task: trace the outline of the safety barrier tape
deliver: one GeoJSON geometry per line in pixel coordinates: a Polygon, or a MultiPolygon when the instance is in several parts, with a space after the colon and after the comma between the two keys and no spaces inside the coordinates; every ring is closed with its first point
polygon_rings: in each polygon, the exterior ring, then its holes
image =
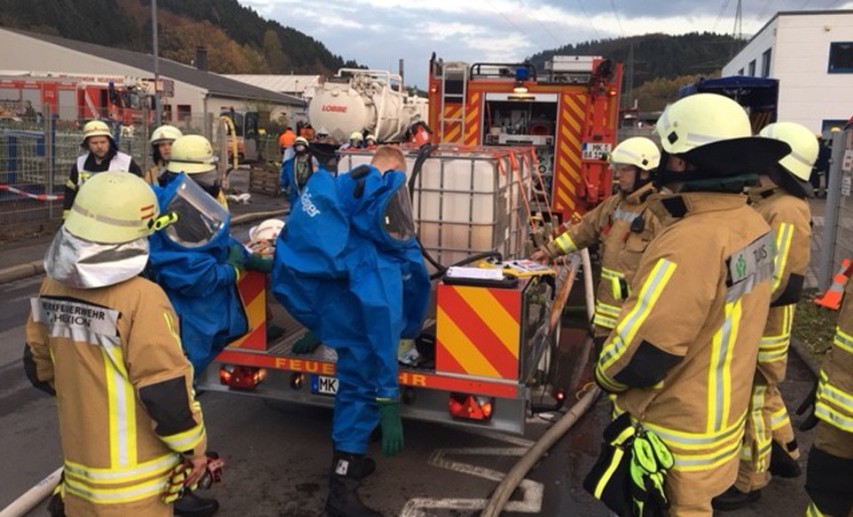
{"type": "Polygon", "coordinates": [[[33,194],[11,186],[7,185],[0,185],[0,190],[4,190],[18,195],[24,197],[41,201],[55,201],[62,200],[65,196],[62,194],[55,194],[51,195],[45,194],[33,194]]]}

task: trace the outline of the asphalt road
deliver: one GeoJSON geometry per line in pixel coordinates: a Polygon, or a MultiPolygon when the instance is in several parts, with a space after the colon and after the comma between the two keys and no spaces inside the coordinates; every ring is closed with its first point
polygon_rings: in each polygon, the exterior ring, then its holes
{"type": "MultiPolygon", "coordinates": [[[[330,410],[263,401],[235,394],[210,392],[201,395],[212,448],[228,460],[224,481],[209,493],[221,501],[220,516],[305,517],[322,515],[330,455],[330,410]]],[[[361,491],[364,501],[389,516],[475,516],[501,476],[548,426],[544,419],[533,417],[525,437],[471,433],[451,427],[406,421],[404,454],[394,458],[381,458],[378,443],[371,444],[371,455],[378,460],[377,472],[367,479],[361,491]]],[[[0,471],[0,509],[5,506],[61,464],[54,400],[29,386],[20,366],[29,298],[37,292],[39,277],[2,285],[3,295],[0,304],[0,431],[0,453],[3,459],[0,471]]],[[[610,513],[581,489],[581,482],[598,454],[600,434],[608,418],[604,400],[538,464],[512,499],[509,516],[521,517],[525,515],[606,517],[610,513]]],[[[806,504],[802,479],[773,481],[761,501],[749,509],[727,514],[736,517],[767,515],[802,515],[806,504]]],[[[789,407],[796,406],[813,383],[810,372],[794,357],[782,390],[789,407]]],[[[810,435],[798,437],[805,452],[811,444],[810,435]]],[[[43,505],[29,515],[46,515],[43,505]]],[[[805,453],[800,463],[805,467],[805,453]]]]}

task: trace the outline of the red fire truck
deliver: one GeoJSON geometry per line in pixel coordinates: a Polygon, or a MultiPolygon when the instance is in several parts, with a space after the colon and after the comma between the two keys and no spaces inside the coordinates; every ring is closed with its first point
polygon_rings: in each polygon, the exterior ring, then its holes
{"type": "MultiPolygon", "coordinates": [[[[126,125],[139,124],[154,92],[154,81],[120,76],[109,76],[55,73],[39,74],[26,72],[21,74],[0,75],[0,101],[9,112],[25,113],[28,102],[34,110],[46,115],[50,113],[58,114],[61,120],[73,120],[108,119],[126,125]]],[[[169,97],[174,89],[172,80],[160,81],[161,96],[169,97]]],[[[153,109],[149,115],[153,118],[153,109]]]]}

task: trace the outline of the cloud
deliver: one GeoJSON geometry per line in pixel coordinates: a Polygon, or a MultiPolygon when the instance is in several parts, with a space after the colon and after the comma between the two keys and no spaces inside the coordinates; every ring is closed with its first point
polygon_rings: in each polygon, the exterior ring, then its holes
{"type": "MultiPolygon", "coordinates": [[[[405,58],[408,80],[424,88],[429,55],[434,51],[446,60],[513,62],[540,51],[589,40],[657,32],[680,34],[696,31],[732,32],[736,1],[700,2],[693,0],[611,0],[433,0],[422,2],[407,0],[326,0],[309,4],[303,0],[239,0],[264,16],[301,31],[321,41],[334,53],[374,68],[396,71],[398,58],[405,58]]],[[[803,6],[803,0],[777,0],[773,2],[743,2],[743,32],[747,36],[757,31],[779,10],[796,10],[803,6]]],[[[809,9],[823,9],[832,4],[839,4],[838,0],[813,0],[807,3],[809,9]]],[[[852,0],[835,7],[853,6],[852,0]]]]}

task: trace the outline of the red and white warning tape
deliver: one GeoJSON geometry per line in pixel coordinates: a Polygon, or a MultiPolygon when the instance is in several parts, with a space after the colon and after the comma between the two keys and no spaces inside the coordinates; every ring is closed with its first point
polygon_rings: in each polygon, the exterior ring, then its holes
{"type": "Polygon", "coordinates": [[[33,194],[8,185],[0,185],[0,190],[5,190],[18,195],[29,198],[41,201],[53,201],[62,200],[65,196],[62,194],[49,195],[47,194],[33,194]]]}

